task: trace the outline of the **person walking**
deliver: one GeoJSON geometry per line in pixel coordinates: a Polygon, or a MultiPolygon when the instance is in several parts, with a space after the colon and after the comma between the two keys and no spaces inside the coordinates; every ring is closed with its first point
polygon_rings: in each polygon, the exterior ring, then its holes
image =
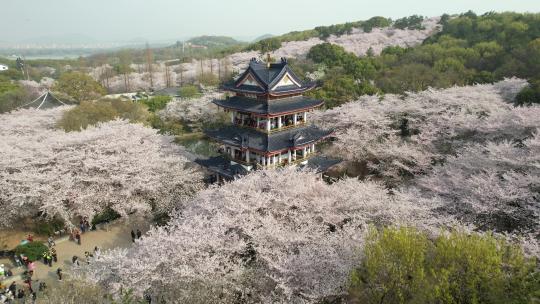
{"type": "Polygon", "coordinates": [[[88,265],[89,263],[90,265],[90,258],[94,257],[93,256],[90,252],[86,251],[85,254],[85,259],[88,265]]]}
{"type": "Polygon", "coordinates": [[[78,256],[77,258],[77,256],[73,256],[72,259],[72,263],[75,265],[79,266],[78,256]]]}
{"type": "Polygon", "coordinates": [[[132,242],[135,242],[136,235],[134,231],[135,230],[131,230],[131,234],[132,242]]]}
{"type": "Polygon", "coordinates": [[[14,256],[14,260],[16,267],[22,267],[22,263],[18,255],[16,253],[14,256]]]}
{"type": "Polygon", "coordinates": [[[78,245],[81,245],[81,235],[77,230],[76,236],[75,234],[75,238],[76,240],[78,245]]]}
{"type": "Polygon", "coordinates": [[[16,286],[16,282],[14,280],[10,285],[8,289],[10,293],[11,292],[14,298],[15,296],[16,298],[16,290],[17,290],[16,286]]]}
{"type": "Polygon", "coordinates": [[[52,247],[56,245],[54,240],[52,236],[50,234],[48,238],[48,243],[49,247],[52,247]]]}
{"type": "Polygon", "coordinates": [[[137,236],[137,239],[140,239],[142,235],[142,233],[138,228],[137,230],[137,234],[136,232],[137,236]]]}
{"type": "Polygon", "coordinates": [[[80,223],[79,227],[81,231],[81,233],[84,233],[85,232],[85,228],[83,220],[81,220],[80,223]]]}
{"type": "Polygon", "coordinates": [[[47,265],[48,263],[49,267],[52,267],[52,259],[53,261],[52,255],[49,251],[47,254],[47,265]]]}
{"type": "Polygon", "coordinates": [[[58,276],[58,280],[61,281],[62,279],[62,269],[60,268],[58,268],[56,272],[57,276],[58,276]]]}
{"type": "Polygon", "coordinates": [[[51,254],[54,262],[58,262],[56,249],[54,248],[51,249],[51,254]]]}

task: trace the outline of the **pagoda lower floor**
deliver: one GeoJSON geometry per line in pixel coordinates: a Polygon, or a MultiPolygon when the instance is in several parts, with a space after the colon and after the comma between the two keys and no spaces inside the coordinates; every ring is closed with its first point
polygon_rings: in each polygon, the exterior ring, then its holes
{"type": "Polygon", "coordinates": [[[292,164],[305,163],[315,152],[315,144],[319,141],[330,135],[331,131],[322,130],[314,126],[305,125],[303,126],[267,134],[251,128],[240,128],[235,126],[231,126],[211,131],[206,132],[208,136],[216,141],[220,144],[220,152],[232,161],[245,166],[249,170],[255,168],[273,167],[292,164]]]}

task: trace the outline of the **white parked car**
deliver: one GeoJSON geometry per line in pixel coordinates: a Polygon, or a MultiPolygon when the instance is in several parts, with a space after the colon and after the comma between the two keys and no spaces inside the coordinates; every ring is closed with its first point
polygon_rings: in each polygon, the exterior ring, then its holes
{"type": "Polygon", "coordinates": [[[8,70],[8,66],[0,64],[0,71],[8,70]]]}

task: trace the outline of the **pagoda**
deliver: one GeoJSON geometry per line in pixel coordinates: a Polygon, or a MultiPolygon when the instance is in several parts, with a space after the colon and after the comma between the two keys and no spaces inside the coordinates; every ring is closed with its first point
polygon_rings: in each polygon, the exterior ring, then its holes
{"type": "Polygon", "coordinates": [[[230,125],[222,128],[205,132],[209,137],[221,144],[220,150],[230,163],[226,168],[222,166],[216,171],[224,177],[245,173],[255,169],[270,168],[295,164],[306,165],[316,151],[315,144],[330,135],[332,131],[319,129],[308,122],[308,112],[323,105],[323,101],[317,100],[303,96],[303,94],[315,88],[315,83],[305,83],[297,77],[288,64],[286,58],[281,58],[280,63],[272,63],[269,57],[266,62],[252,58],[248,67],[233,84],[224,86],[224,90],[230,94],[226,99],[212,101],[219,107],[230,113],[230,125]]]}

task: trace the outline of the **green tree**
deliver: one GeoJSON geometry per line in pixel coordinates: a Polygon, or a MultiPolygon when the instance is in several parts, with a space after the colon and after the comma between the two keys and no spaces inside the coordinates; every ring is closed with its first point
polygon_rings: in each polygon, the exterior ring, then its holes
{"type": "Polygon", "coordinates": [[[364,254],[359,266],[351,272],[349,296],[352,303],[439,303],[443,304],[466,303],[486,304],[521,303],[531,303],[538,300],[540,283],[540,275],[536,259],[526,258],[521,248],[491,235],[470,234],[459,232],[445,233],[433,240],[429,240],[425,234],[411,228],[385,228],[380,231],[373,228],[369,231],[364,250],[364,254]]]}
{"type": "Polygon", "coordinates": [[[380,91],[368,82],[359,81],[348,75],[344,75],[340,73],[340,69],[335,69],[337,70],[330,71],[324,81],[323,86],[310,94],[312,97],[324,100],[327,108],[331,108],[356,99],[362,95],[372,95],[376,94],[380,91]]]}
{"type": "Polygon", "coordinates": [[[173,99],[169,96],[156,96],[142,101],[142,103],[145,104],[150,112],[156,112],[166,107],[167,103],[168,103],[173,99]]]}
{"type": "Polygon", "coordinates": [[[77,72],[70,72],[62,75],[55,86],[54,89],[68,95],[74,99],[79,102],[91,100],[96,99],[106,94],[106,90],[96,81],[89,75],[77,72]]]}
{"type": "Polygon", "coordinates": [[[197,77],[200,84],[202,84],[206,86],[218,86],[220,82],[218,77],[214,74],[209,72],[205,73],[203,73],[197,77]]]}
{"type": "Polygon", "coordinates": [[[194,98],[200,96],[201,94],[197,86],[193,85],[184,85],[186,86],[182,86],[179,90],[179,93],[180,97],[188,99],[190,98],[194,98]]]}
{"type": "Polygon", "coordinates": [[[537,79],[529,81],[530,85],[522,89],[517,95],[515,99],[515,104],[521,106],[525,106],[533,104],[540,104],[540,80],[537,79]]]}
{"type": "Polygon", "coordinates": [[[426,269],[421,265],[424,265],[429,244],[425,235],[412,228],[384,229],[380,232],[372,228],[367,239],[361,266],[351,272],[350,295],[357,303],[420,303],[427,297],[424,293],[427,284],[426,277],[426,269]]]}
{"type": "Polygon", "coordinates": [[[371,32],[373,28],[381,28],[390,26],[392,22],[391,19],[379,16],[376,16],[369,19],[362,23],[362,27],[365,32],[371,32]]]}

